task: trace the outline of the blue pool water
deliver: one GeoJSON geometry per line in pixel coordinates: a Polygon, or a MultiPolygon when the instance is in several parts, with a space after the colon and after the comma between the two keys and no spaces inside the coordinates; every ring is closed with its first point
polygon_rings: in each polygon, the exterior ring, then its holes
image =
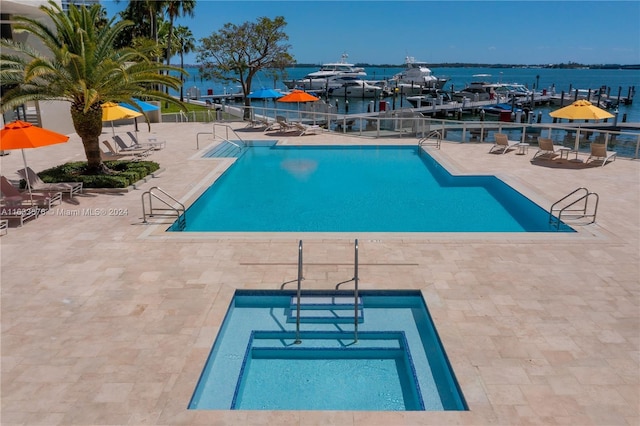
{"type": "MultiPolygon", "coordinates": [[[[334,146],[257,146],[248,148],[226,172],[186,211],[186,231],[267,232],[541,232],[556,231],[555,225],[550,226],[547,212],[494,176],[453,176],[426,153],[419,154],[417,147],[365,146],[338,147],[334,146]]],[[[569,227],[562,225],[560,231],[573,231],[569,227]]]]}
{"type": "Polygon", "coordinates": [[[362,291],[359,310],[358,341],[354,340],[354,313],[352,292],[304,292],[299,333],[300,343],[296,345],[295,291],[243,291],[237,289],[189,405],[189,409],[308,410],[382,410],[386,411],[467,410],[466,404],[420,293],[416,291],[362,291]]]}

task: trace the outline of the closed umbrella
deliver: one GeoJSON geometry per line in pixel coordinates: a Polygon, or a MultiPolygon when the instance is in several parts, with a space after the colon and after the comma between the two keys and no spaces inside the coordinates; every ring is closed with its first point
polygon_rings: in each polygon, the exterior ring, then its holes
{"type": "MultiPolygon", "coordinates": [[[[548,114],[553,118],[557,118],[573,120],[595,120],[613,118],[614,115],[594,105],[590,102],[586,100],[577,100],[571,104],[548,114]]],[[[574,149],[577,154],[579,147],[579,142],[580,126],[578,126],[574,149]]]]}
{"type": "MultiPolygon", "coordinates": [[[[0,150],[6,150],[21,149],[25,170],[27,170],[27,163],[24,149],[29,148],[34,148],[67,142],[69,137],[65,135],[35,126],[27,122],[17,120],[7,124],[0,132],[0,150]]],[[[29,181],[27,178],[27,187],[31,198],[32,193],[29,181]]]]}

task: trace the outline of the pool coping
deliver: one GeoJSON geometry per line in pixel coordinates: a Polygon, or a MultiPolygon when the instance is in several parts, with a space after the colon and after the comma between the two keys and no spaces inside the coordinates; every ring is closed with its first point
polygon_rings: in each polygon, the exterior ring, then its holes
{"type": "MultiPolygon", "coordinates": [[[[139,238],[165,239],[170,241],[233,240],[261,239],[276,240],[289,240],[293,239],[318,240],[353,239],[358,238],[371,242],[390,240],[451,241],[491,241],[531,243],[563,240],[576,241],[587,239],[592,243],[594,238],[609,243],[613,235],[596,223],[582,225],[578,223],[569,225],[577,232],[412,232],[249,232],[245,231],[231,232],[169,232],[165,230],[175,221],[171,217],[169,221],[163,220],[153,223],[144,224],[147,229],[140,233],[139,238]]],[[[486,174],[464,172],[456,162],[442,151],[431,147],[423,147],[446,171],[455,176],[494,176],[540,207],[553,202],[526,182],[504,173],[486,174]]],[[[178,199],[187,209],[235,162],[236,158],[202,158],[203,152],[220,144],[215,142],[188,158],[197,161],[217,161],[214,169],[205,177],[193,185],[192,189],[178,199]]],[[[380,146],[415,146],[415,144],[401,143],[395,141],[391,143],[375,143],[380,146]]],[[[357,146],[359,145],[323,144],[329,146],[357,146]]],[[[304,145],[295,145],[287,141],[286,146],[306,146],[304,145]]],[[[277,145],[286,145],[278,140],[277,145]]]]}

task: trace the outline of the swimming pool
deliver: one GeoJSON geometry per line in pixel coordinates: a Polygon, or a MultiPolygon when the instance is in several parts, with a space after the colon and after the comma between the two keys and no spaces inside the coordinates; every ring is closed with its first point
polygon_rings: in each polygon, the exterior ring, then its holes
{"type": "MultiPolygon", "coordinates": [[[[555,224],[550,226],[548,212],[494,176],[453,176],[430,156],[413,146],[277,146],[272,141],[271,146],[256,146],[246,149],[229,169],[189,207],[186,213],[186,231],[251,232],[556,232],[555,224]]],[[[571,228],[563,224],[559,230],[573,232],[571,228]]],[[[173,226],[169,231],[177,231],[179,227],[173,226]]]]}
{"type": "Polygon", "coordinates": [[[295,291],[257,291],[237,290],[234,296],[189,405],[189,409],[306,410],[382,410],[386,411],[467,410],[466,404],[420,292],[416,291],[361,291],[357,343],[354,339],[354,295],[347,291],[306,291],[303,296],[299,344],[295,344],[295,291]]]}

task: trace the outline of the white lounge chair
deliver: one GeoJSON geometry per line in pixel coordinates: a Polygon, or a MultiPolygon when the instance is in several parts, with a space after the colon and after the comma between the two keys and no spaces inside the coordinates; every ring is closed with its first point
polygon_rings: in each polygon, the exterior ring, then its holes
{"type": "Polygon", "coordinates": [[[316,133],[322,131],[321,127],[317,125],[308,125],[298,122],[292,122],[291,124],[296,130],[300,131],[300,136],[306,135],[309,134],[318,134],[316,133]]]}
{"type": "Polygon", "coordinates": [[[151,148],[155,150],[160,150],[166,147],[166,141],[158,141],[153,138],[149,138],[148,142],[139,142],[138,138],[131,132],[126,132],[132,141],[132,145],[129,145],[130,148],[151,148]]]}
{"type": "Polygon", "coordinates": [[[602,167],[610,160],[615,160],[617,153],[613,151],[606,151],[606,144],[596,143],[591,143],[591,153],[586,162],[593,160],[598,160],[602,161],[602,167]]]}
{"type": "Polygon", "coordinates": [[[507,134],[497,133],[494,136],[495,141],[489,152],[490,153],[494,152],[494,150],[500,150],[502,155],[507,152],[507,151],[520,145],[521,142],[508,140],[507,134]]]}
{"type": "Polygon", "coordinates": [[[29,167],[18,170],[17,173],[24,179],[29,182],[32,192],[60,192],[64,194],[68,193],[70,198],[81,193],[83,188],[83,182],[65,182],[47,183],[41,180],[37,173],[29,167]]]}
{"type": "Polygon", "coordinates": [[[107,161],[112,160],[117,160],[131,158],[129,159],[137,160],[149,156],[154,150],[151,148],[136,151],[130,150],[132,151],[117,152],[113,147],[108,141],[103,141],[103,144],[107,147],[107,151],[101,151],[101,155],[102,159],[107,161]]]}

